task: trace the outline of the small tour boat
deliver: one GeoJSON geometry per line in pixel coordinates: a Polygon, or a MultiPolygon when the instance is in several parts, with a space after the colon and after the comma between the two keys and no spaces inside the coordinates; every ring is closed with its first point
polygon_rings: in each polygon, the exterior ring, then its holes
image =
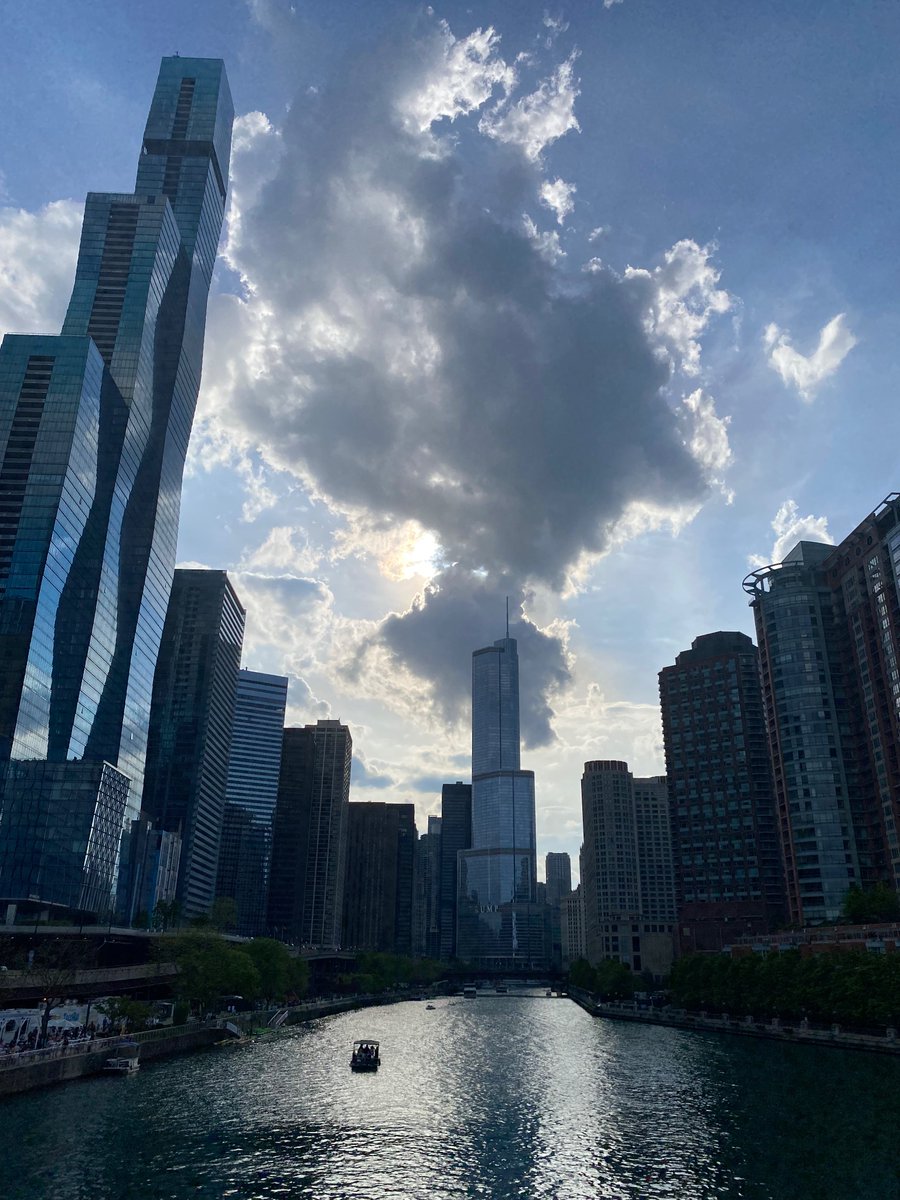
{"type": "Polygon", "coordinates": [[[372,1039],[359,1039],[354,1041],[350,1063],[351,1069],[355,1071],[377,1071],[380,1064],[380,1056],[379,1041],[372,1039]]]}
{"type": "Polygon", "coordinates": [[[136,1073],[139,1069],[138,1057],[140,1048],[138,1043],[133,1041],[122,1041],[115,1046],[116,1055],[106,1060],[103,1070],[107,1072],[125,1075],[136,1073]]]}

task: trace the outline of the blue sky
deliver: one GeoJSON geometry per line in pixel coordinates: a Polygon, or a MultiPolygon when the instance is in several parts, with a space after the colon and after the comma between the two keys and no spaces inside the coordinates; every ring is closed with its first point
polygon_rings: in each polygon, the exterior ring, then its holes
{"type": "Polygon", "coordinates": [[[432,5],[322,0],[201,0],[190,5],[33,0],[6,10],[0,104],[0,331],[56,331],[68,296],[85,191],[129,190],[159,57],[174,52],[225,58],[237,109],[231,217],[210,303],[204,382],[183,497],[180,560],[230,569],[249,611],[245,665],[289,673],[292,720],[334,715],[352,725],[356,752],[354,799],[416,800],[421,822],[439,807],[438,781],[467,777],[469,651],[502,633],[504,595],[510,594],[521,659],[527,765],[536,771],[540,850],[579,849],[581,765],[586,758],[625,757],[639,774],[663,771],[655,674],[699,634],[721,628],[753,629],[740,582],[754,560],[771,561],[801,536],[841,539],[898,483],[896,225],[899,10],[894,3],[642,0],[432,5]]]}

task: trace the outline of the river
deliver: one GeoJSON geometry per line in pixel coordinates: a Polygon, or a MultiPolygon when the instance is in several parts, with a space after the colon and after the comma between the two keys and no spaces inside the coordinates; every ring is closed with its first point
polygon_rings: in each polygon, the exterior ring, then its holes
{"type": "Polygon", "coordinates": [[[894,1058],[595,1020],[569,1001],[539,995],[437,1000],[434,1012],[416,1001],[323,1019],[254,1042],[148,1065],[132,1078],[98,1077],[9,1099],[1,1105],[0,1196],[7,1200],[180,1200],[185,1198],[391,1200],[588,1200],[745,1198],[752,1200],[900,1200],[900,1065],[894,1058]],[[363,1035],[381,1040],[383,1064],[378,1074],[353,1074],[348,1067],[350,1041],[363,1035]]]}

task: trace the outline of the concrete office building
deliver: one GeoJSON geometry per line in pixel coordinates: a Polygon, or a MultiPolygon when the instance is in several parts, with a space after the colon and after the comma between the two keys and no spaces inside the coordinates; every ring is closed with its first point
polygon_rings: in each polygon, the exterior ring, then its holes
{"type": "Polygon", "coordinates": [[[563,896],[571,892],[571,860],[569,854],[565,852],[548,852],[545,859],[546,901],[553,907],[558,907],[563,896]]]}
{"type": "Polygon", "coordinates": [[[666,795],[663,779],[633,779],[626,762],[615,760],[586,761],[582,782],[584,841],[581,858],[586,958],[593,964],[609,958],[622,962],[635,972],[647,971],[660,978],[667,973],[673,959],[674,945],[671,849],[664,820],[666,795]],[[642,878],[647,888],[646,896],[642,895],[642,878]]]}
{"type": "Polygon", "coordinates": [[[563,968],[567,968],[578,959],[586,959],[584,900],[581,883],[577,888],[562,897],[560,902],[561,932],[561,956],[563,968]]]}

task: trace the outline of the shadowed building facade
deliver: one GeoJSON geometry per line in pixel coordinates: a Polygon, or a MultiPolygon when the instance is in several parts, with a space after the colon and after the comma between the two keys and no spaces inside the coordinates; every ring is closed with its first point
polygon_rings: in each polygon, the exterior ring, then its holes
{"type": "Polygon", "coordinates": [[[417,842],[414,887],[414,898],[413,939],[414,953],[436,959],[440,958],[440,891],[441,873],[442,821],[440,817],[429,815],[426,832],[420,836],[417,842]]]}
{"type": "Polygon", "coordinates": [[[154,828],[178,832],[182,839],[176,896],[184,916],[190,918],[209,912],[215,895],[237,683],[243,640],[245,612],[225,572],[204,570],[176,570],[155,676],[142,809],[154,828]]]}
{"type": "Polygon", "coordinates": [[[771,766],[769,761],[757,649],[749,637],[741,632],[721,631],[697,637],[659,676],[675,878],[679,944],[682,950],[717,950],[741,934],[770,932],[784,916],[784,893],[771,766]]]}
{"type": "Polygon", "coordinates": [[[457,957],[491,970],[540,967],[547,958],[547,908],[537,903],[534,772],[520,770],[518,654],[516,641],[508,636],[473,654],[472,682],[472,848],[458,855],[457,957]]]}
{"type": "Polygon", "coordinates": [[[172,57],[162,62],[144,136],[134,193],[87,196],[74,288],[60,337],[7,335],[0,351],[0,896],[10,904],[25,898],[94,912],[111,910],[117,899],[121,834],[139,818],[153,679],[174,567],[182,472],[200,380],[206,305],[225,204],[233,111],[222,61],[172,57]]]}
{"type": "Polygon", "coordinates": [[[458,861],[460,852],[472,846],[472,785],[458,781],[442,785],[441,814],[440,873],[438,907],[439,941],[439,957],[443,960],[453,960],[457,953],[458,861]]]}
{"type": "Polygon", "coordinates": [[[416,836],[415,805],[367,802],[348,804],[347,858],[343,913],[343,938],[341,944],[344,948],[408,955],[413,953],[413,907],[416,836]]]}
{"type": "Polygon", "coordinates": [[[314,725],[284,730],[275,817],[269,901],[269,926],[274,936],[296,943],[331,948],[341,944],[345,879],[352,741],[348,727],[335,720],[320,720],[314,725]]]}
{"type": "Polygon", "coordinates": [[[229,759],[216,892],[217,896],[234,899],[236,910],[237,932],[244,936],[258,936],[266,931],[273,830],[281,760],[288,681],[286,677],[241,669],[238,675],[229,759]]]}

